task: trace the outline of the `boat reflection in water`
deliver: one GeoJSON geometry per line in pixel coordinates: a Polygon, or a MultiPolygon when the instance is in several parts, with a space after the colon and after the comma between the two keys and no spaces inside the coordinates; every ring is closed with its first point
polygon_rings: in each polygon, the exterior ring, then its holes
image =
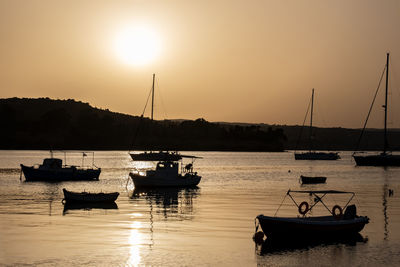
{"type": "Polygon", "coordinates": [[[182,216],[189,215],[193,213],[193,200],[198,197],[200,189],[196,185],[195,187],[185,188],[168,187],[166,188],[135,188],[132,194],[131,199],[145,199],[150,206],[150,212],[152,216],[154,205],[159,209],[155,214],[162,214],[165,218],[173,216],[178,216],[182,218],[182,216]]]}
{"type": "Polygon", "coordinates": [[[63,215],[68,214],[69,209],[70,210],[82,210],[101,209],[106,209],[104,210],[113,209],[118,209],[118,205],[114,202],[92,202],[94,203],[86,202],[67,202],[64,204],[63,215]]]}
{"type": "Polygon", "coordinates": [[[358,243],[364,243],[368,242],[368,238],[364,237],[361,234],[357,233],[356,234],[345,236],[325,238],[318,238],[298,240],[292,240],[291,242],[287,242],[287,240],[279,240],[267,239],[259,245],[256,245],[256,251],[260,256],[277,253],[287,252],[299,250],[307,250],[319,246],[332,246],[339,245],[354,246],[358,243]]]}

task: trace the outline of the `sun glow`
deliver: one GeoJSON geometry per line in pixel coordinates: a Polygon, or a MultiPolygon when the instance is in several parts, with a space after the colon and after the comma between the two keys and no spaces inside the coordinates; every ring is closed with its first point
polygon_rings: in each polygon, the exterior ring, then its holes
{"type": "Polygon", "coordinates": [[[150,28],[143,26],[138,26],[136,27],[132,27],[126,28],[120,31],[117,35],[115,41],[115,50],[117,55],[124,63],[132,65],[144,65],[154,61],[159,54],[160,50],[160,41],[158,36],[155,31],[150,28]]]}

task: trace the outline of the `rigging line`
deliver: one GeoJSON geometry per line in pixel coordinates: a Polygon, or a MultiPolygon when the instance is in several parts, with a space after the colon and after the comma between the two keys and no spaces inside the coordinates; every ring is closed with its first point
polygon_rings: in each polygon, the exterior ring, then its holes
{"type": "Polygon", "coordinates": [[[363,135],[365,131],[366,126],[370,115],[378,92],[385,72],[387,68],[386,63],[385,66],[383,70],[382,74],[379,81],[377,89],[376,89],[374,97],[372,102],[366,119],[362,130],[358,140],[357,145],[354,151],[357,151],[363,135]]]}
{"type": "Polygon", "coordinates": [[[131,147],[132,149],[136,140],[140,129],[143,122],[143,120],[144,114],[148,104],[150,97],[150,96],[152,92],[152,88],[151,88],[148,95],[143,111],[140,117],[140,119],[137,127],[133,137],[132,140],[128,154],[129,153],[131,152],[131,147]]]}
{"type": "Polygon", "coordinates": [[[143,117],[149,101],[151,93],[152,93],[152,88],[151,88],[148,95],[145,105],[143,111],[141,115],[141,117],[143,117]]]}
{"type": "Polygon", "coordinates": [[[310,101],[308,105],[307,109],[303,122],[302,126],[300,130],[299,137],[296,143],[295,148],[295,152],[296,152],[298,145],[302,136],[302,134],[306,120],[310,109],[311,101],[312,101],[310,98],[310,101]]]}
{"type": "Polygon", "coordinates": [[[159,84],[159,82],[157,78],[156,83],[158,88],[159,96],[160,94],[161,103],[164,114],[164,119],[167,119],[167,115],[166,115],[167,113],[164,103],[161,91],[159,84]]]}
{"type": "Polygon", "coordinates": [[[275,213],[274,216],[274,218],[281,207],[285,200],[287,195],[289,194],[285,194],[285,195],[281,203],[275,213]]]}

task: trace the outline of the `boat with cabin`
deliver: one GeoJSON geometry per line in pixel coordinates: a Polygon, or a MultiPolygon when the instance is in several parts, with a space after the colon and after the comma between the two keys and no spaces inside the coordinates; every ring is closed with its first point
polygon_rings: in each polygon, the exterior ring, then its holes
{"type": "MultiPolygon", "coordinates": [[[[45,158],[42,164],[38,164],[33,166],[27,166],[20,163],[21,169],[21,175],[20,180],[23,173],[26,181],[47,181],[51,182],[64,181],[96,180],[98,180],[101,172],[101,168],[96,167],[94,164],[94,152],[93,155],[92,167],[83,167],[84,158],[88,155],[84,152],[82,154],[82,166],[68,165],[63,165],[63,160],[59,158],[54,158],[52,150],[50,152],[50,158],[45,158]]],[[[64,151],[64,163],[66,160],[66,155],[64,151]]]]}
{"type": "Polygon", "coordinates": [[[149,169],[139,169],[137,168],[131,172],[129,174],[136,188],[145,187],[193,187],[198,185],[202,179],[197,173],[193,171],[193,165],[195,160],[201,158],[201,157],[187,155],[183,155],[177,152],[170,152],[158,152],[163,156],[164,160],[153,160],[155,157],[143,158],[138,161],[155,161],[156,163],[155,168],[149,169]],[[183,158],[187,158],[191,159],[191,163],[185,164],[183,162],[183,158]]]}
{"type": "MultiPolygon", "coordinates": [[[[314,150],[313,149],[313,137],[314,139],[313,130],[313,117],[314,95],[314,88],[312,89],[311,104],[310,120],[309,133],[309,151],[301,153],[294,153],[295,157],[295,160],[335,160],[340,159],[338,152],[318,152],[314,150]]],[[[301,135],[302,129],[299,138],[300,141],[301,135]]],[[[307,116],[308,111],[307,109],[306,118],[307,116]]],[[[302,128],[303,130],[304,124],[304,122],[302,128]]]]}
{"type": "Polygon", "coordinates": [[[369,221],[368,216],[357,216],[356,205],[348,205],[356,194],[353,192],[348,192],[331,190],[311,191],[296,191],[288,190],[286,196],[289,196],[297,208],[301,216],[295,217],[282,217],[258,215],[255,219],[259,222],[256,228],[256,233],[259,226],[268,239],[275,240],[294,240],[292,241],[330,238],[337,238],[354,235],[360,232],[369,221]],[[327,195],[350,195],[350,199],[346,203],[343,208],[335,204],[331,210],[323,201],[327,195]],[[319,202],[327,209],[330,215],[326,216],[309,216],[311,212],[319,202]],[[295,201],[293,194],[300,194],[308,196],[313,199],[313,203],[309,204],[308,202],[304,201],[299,204],[295,201]]]}
{"type": "MultiPolygon", "coordinates": [[[[353,157],[355,161],[357,166],[400,166],[400,155],[396,154],[392,154],[389,150],[389,144],[387,135],[387,125],[388,97],[389,75],[389,53],[387,53],[386,65],[381,77],[379,84],[380,85],[384,73],[386,73],[385,98],[385,102],[383,106],[384,110],[384,122],[383,145],[383,149],[381,153],[377,154],[369,154],[357,152],[353,153],[353,157]]],[[[372,107],[374,103],[380,86],[378,86],[366,120],[358,141],[356,151],[357,151],[362,137],[365,130],[372,107]]]]}

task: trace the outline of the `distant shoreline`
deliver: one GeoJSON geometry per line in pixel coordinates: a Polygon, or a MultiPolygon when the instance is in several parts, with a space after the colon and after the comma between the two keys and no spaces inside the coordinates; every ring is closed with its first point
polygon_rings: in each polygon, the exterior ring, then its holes
{"type": "MultiPolygon", "coordinates": [[[[114,112],[93,107],[88,104],[71,99],[65,100],[55,100],[48,98],[9,98],[0,100],[0,118],[2,122],[2,131],[0,131],[0,150],[77,150],[128,151],[133,148],[140,150],[199,151],[244,152],[283,152],[287,150],[309,150],[311,145],[312,150],[329,151],[379,151],[383,146],[383,130],[375,129],[366,129],[362,140],[357,148],[361,130],[336,127],[330,128],[313,127],[313,139],[310,145],[309,129],[304,129],[300,126],[276,125],[220,122],[216,123],[209,122],[201,118],[194,120],[153,120],[114,112]]],[[[395,151],[400,151],[400,129],[388,129],[388,135],[390,150],[395,151]]]]}

